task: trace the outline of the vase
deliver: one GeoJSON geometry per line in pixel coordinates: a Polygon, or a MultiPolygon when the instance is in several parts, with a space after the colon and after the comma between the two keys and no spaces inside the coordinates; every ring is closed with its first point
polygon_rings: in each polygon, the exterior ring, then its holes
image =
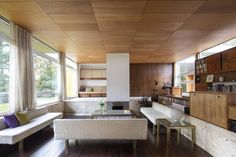
{"type": "Polygon", "coordinates": [[[104,104],[100,104],[100,109],[103,114],[104,108],[103,109],[104,105],[104,104]]]}

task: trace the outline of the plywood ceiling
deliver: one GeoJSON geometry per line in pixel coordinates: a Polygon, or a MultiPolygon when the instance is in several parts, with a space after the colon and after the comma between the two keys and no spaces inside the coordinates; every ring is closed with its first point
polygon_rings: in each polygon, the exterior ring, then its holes
{"type": "Polygon", "coordinates": [[[100,63],[105,62],[105,53],[123,53],[129,52],[131,56],[131,62],[136,63],[169,63],[177,61],[236,36],[236,0],[0,0],[0,14],[20,25],[32,31],[34,35],[55,48],[65,53],[70,57],[81,63],[100,63]]]}

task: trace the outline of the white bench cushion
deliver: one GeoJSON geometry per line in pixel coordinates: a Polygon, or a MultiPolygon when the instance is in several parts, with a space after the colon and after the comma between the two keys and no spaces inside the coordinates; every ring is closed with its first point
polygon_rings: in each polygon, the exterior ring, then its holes
{"type": "Polygon", "coordinates": [[[31,120],[30,123],[14,128],[8,128],[0,131],[0,144],[14,144],[20,141],[36,132],[49,125],[52,124],[54,119],[62,118],[63,117],[62,113],[47,113],[31,120]]]}
{"type": "Polygon", "coordinates": [[[163,113],[158,111],[151,107],[141,107],[140,109],[141,113],[147,117],[154,125],[156,125],[156,121],[157,119],[170,118],[170,117],[163,113]]]}

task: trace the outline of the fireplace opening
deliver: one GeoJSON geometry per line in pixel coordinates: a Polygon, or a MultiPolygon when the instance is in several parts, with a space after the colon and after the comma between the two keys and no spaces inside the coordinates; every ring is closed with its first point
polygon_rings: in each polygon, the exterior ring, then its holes
{"type": "Polygon", "coordinates": [[[124,110],[124,106],[112,106],[112,110],[124,110]]]}
{"type": "Polygon", "coordinates": [[[123,101],[108,101],[107,104],[107,110],[128,110],[129,108],[129,102],[123,101]]]}

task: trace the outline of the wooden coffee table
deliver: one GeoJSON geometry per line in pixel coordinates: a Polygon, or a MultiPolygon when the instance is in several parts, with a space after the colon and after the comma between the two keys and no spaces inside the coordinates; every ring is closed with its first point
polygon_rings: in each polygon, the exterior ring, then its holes
{"type": "Polygon", "coordinates": [[[191,129],[192,133],[192,145],[193,143],[193,146],[196,141],[196,135],[195,126],[189,123],[182,121],[175,121],[171,119],[158,119],[157,122],[157,136],[159,139],[158,135],[159,137],[159,131],[160,125],[163,125],[167,130],[167,144],[170,144],[170,133],[171,129],[173,129],[177,130],[178,134],[178,135],[177,139],[179,144],[180,139],[181,129],[191,129]]]}
{"type": "Polygon", "coordinates": [[[133,118],[133,115],[130,110],[106,110],[102,111],[100,110],[96,110],[93,114],[92,112],[91,118],[93,119],[97,119],[99,117],[114,117],[112,118],[119,117],[126,117],[133,118]]]}

